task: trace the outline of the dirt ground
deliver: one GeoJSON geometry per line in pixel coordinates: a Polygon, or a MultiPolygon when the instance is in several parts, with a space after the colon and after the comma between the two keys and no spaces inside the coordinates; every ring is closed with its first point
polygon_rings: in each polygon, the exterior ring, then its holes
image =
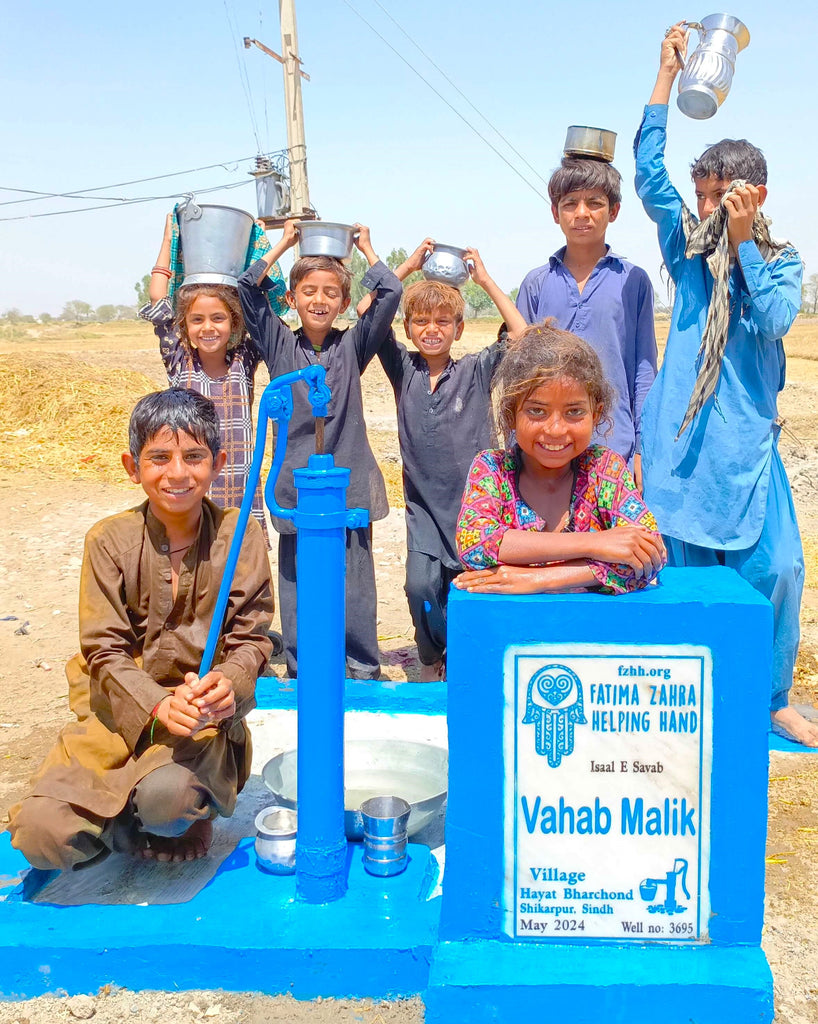
{"type": "MultiPolygon", "coordinates": [[[[0,414],[0,606],[0,825],[7,820],[8,808],[24,793],[26,782],[69,714],[63,668],[77,645],[76,596],[84,533],[99,518],[137,503],[142,493],[128,483],[113,483],[112,461],[54,452],[38,434],[21,393],[3,394],[0,414]],[[21,426],[16,427],[14,403],[19,400],[21,426]]],[[[772,753],[770,767],[766,924],[763,943],[774,974],[777,1024],[814,1024],[818,1019],[818,953],[814,926],[818,909],[818,794],[818,755],[772,753]]],[[[0,1006],[0,1024],[44,1024],[92,1017],[101,1024],[128,1019],[180,1024],[211,1020],[228,1024],[353,1022],[368,1024],[414,1024],[424,1018],[419,1000],[381,1004],[352,1000],[298,1003],[290,998],[216,992],[137,993],[113,989],[95,997],[47,998],[0,1006]]],[[[789,382],[780,404],[785,423],[780,446],[792,482],[807,559],[807,585],[802,613],[803,638],[792,702],[814,704],[818,695],[818,319],[798,321],[787,340],[789,382]]],[[[143,377],[164,387],[162,366],[148,324],[123,323],[100,326],[0,329],[0,372],[21,361],[60,382],[76,370],[77,360],[95,369],[113,370],[124,384],[139,388],[143,377]]],[[[403,593],[404,528],[402,512],[395,507],[388,519],[374,525],[379,594],[379,626],[384,674],[392,678],[418,678],[411,627],[403,593]]],[[[391,391],[377,363],[368,370],[363,384],[370,435],[388,482],[393,506],[399,495],[400,465],[391,391]]],[[[496,323],[477,321],[468,323],[459,353],[480,347],[494,338],[496,323]]],[[[120,451],[124,449],[128,402],[122,402],[120,451]]],[[[663,338],[668,324],[657,322],[657,333],[663,338]]]]}

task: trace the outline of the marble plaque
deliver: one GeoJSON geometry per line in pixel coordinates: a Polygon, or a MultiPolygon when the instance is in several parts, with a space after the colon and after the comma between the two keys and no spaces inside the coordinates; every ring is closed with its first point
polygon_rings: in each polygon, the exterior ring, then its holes
{"type": "Polygon", "coordinates": [[[704,943],[708,941],[709,806],[711,761],[712,666],[709,648],[690,646],[531,644],[508,647],[504,662],[505,836],[504,930],[517,940],[704,943]]]}

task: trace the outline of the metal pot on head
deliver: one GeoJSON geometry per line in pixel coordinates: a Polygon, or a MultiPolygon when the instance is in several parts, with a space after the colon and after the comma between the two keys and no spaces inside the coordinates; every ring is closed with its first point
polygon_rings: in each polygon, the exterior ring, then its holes
{"type": "Polygon", "coordinates": [[[469,270],[465,260],[466,249],[439,243],[435,243],[432,252],[426,255],[421,269],[424,277],[428,280],[438,281],[457,288],[469,279],[469,270]]]}
{"type": "Polygon", "coordinates": [[[591,158],[610,163],[614,160],[614,155],[617,133],[604,129],[586,126],[572,125],[567,130],[566,139],[564,147],[564,155],[568,157],[591,158]]]}
{"type": "Polygon", "coordinates": [[[699,35],[698,47],[688,58],[679,79],[677,105],[682,112],[693,119],[706,119],[713,116],[726,97],[731,87],[737,53],[746,47],[750,40],[749,30],[737,17],[725,14],[714,14],[703,19],[701,23],[687,22],[687,27],[696,29],[699,35]]]}
{"type": "Polygon", "coordinates": [[[185,273],[183,285],[198,284],[220,284],[237,287],[237,279],[244,270],[254,219],[251,214],[237,208],[197,203],[192,199],[179,206],[177,213],[181,238],[182,255],[185,273]]]}
{"type": "Polygon", "coordinates": [[[340,223],[315,220],[305,220],[297,223],[301,256],[326,256],[341,260],[348,259],[352,253],[356,230],[354,226],[340,223]]]}

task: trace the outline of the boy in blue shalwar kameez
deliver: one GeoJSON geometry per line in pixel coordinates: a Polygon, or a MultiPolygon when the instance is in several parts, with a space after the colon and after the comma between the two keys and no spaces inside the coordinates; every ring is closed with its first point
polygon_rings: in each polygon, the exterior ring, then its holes
{"type": "Polygon", "coordinates": [[[726,565],[733,568],[774,604],[774,641],[771,717],[774,728],[809,746],[818,746],[818,727],[787,705],[799,640],[799,612],[804,573],[803,555],[791,492],[778,449],[777,395],[785,382],[785,358],[782,341],[801,305],[802,262],[790,243],[774,243],[759,209],[766,198],[766,163],[760,151],[743,140],[725,140],[708,149],[692,166],[700,224],[695,220],[669,179],[664,163],[668,100],[679,66],[677,52],[686,53],[687,35],[681,22],[665,34],[656,84],[635,141],[637,193],[657,227],[662,256],[677,289],[664,362],[642,411],[644,494],[666,540],[669,565],[726,565]]]}

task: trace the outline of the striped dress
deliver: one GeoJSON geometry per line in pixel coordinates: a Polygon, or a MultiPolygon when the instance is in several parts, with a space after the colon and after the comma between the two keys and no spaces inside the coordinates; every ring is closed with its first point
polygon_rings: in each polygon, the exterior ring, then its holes
{"type": "MultiPolygon", "coordinates": [[[[229,354],[231,361],[222,377],[212,378],[202,368],[197,351],[191,350],[182,342],[174,323],[173,307],[169,298],[163,298],[153,305],[147,304],[139,310],[139,316],[152,323],[160,345],[160,351],[170,386],[189,388],[211,399],[214,403],[220,420],[222,447],[227,456],[224,470],[212,485],[208,496],[221,508],[239,507],[245,491],[253,453],[253,434],[252,411],[255,373],[261,358],[248,336],[229,354]]],[[[269,545],[260,485],[254,496],[252,512],[261,525],[269,545]]]]}

